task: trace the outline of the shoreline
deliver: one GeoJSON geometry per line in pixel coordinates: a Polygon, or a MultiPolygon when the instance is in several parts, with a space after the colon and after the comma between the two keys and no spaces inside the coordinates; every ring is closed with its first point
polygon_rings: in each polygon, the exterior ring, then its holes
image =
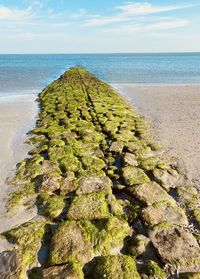
{"type": "Polygon", "coordinates": [[[155,85],[121,84],[111,84],[111,86],[121,94],[132,105],[136,108],[139,114],[144,116],[148,120],[149,120],[157,140],[165,147],[167,156],[174,157],[179,160],[178,161],[181,167],[191,180],[195,183],[196,187],[200,190],[200,140],[199,142],[200,134],[199,128],[200,122],[200,115],[199,111],[200,103],[200,85],[195,84],[187,85],[178,84],[174,85],[155,85]]]}
{"type": "Polygon", "coordinates": [[[11,101],[10,97],[6,102],[6,97],[3,102],[0,102],[0,107],[1,111],[0,118],[0,131],[1,135],[0,140],[0,150],[1,154],[0,163],[0,187],[1,191],[0,200],[0,233],[14,226],[24,222],[28,218],[30,218],[30,214],[26,215],[23,211],[19,215],[13,216],[8,216],[6,211],[5,204],[7,198],[10,192],[14,190],[13,186],[9,185],[6,180],[13,177],[15,172],[16,166],[18,162],[26,157],[30,147],[24,143],[27,139],[26,133],[35,126],[35,122],[38,112],[38,106],[35,101],[36,97],[35,95],[29,95],[25,96],[20,96],[11,101]]]}

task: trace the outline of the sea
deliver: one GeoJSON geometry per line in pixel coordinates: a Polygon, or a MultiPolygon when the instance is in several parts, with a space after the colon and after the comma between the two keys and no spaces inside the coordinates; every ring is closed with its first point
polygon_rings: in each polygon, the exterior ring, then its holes
{"type": "Polygon", "coordinates": [[[37,94],[48,84],[60,76],[65,71],[71,67],[78,66],[84,67],[101,79],[109,83],[122,83],[145,84],[200,84],[200,53],[155,53],[153,54],[52,54],[10,55],[0,55],[0,97],[16,97],[20,95],[33,94],[37,94]]]}

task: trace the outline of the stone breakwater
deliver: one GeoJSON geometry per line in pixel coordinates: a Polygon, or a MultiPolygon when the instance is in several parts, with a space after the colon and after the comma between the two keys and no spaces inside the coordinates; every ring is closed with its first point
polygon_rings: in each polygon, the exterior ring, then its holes
{"type": "Polygon", "coordinates": [[[19,164],[13,182],[17,190],[11,194],[8,201],[8,210],[14,213],[22,207],[27,208],[36,205],[38,209],[37,217],[2,234],[12,245],[10,249],[0,254],[0,278],[48,278],[99,279],[103,278],[118,279],[129,279],[200,278],[200,232],[200,211],[199,204],[200,198],[196,189],[179,169],[176,162],[165,157],[163,148],[153,140],[148,123],[134,111],[112,88],[80,67],[71,69],[43,90],[39,97],[41,108],[36,128],[30,132],[29,144],[33,145],[33,149],[29,152],[30,156],[19,164]]]}

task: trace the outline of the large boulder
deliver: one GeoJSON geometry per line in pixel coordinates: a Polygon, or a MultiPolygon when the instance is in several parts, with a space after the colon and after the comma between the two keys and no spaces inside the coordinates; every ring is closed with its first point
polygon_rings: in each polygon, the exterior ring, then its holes
{"type": "Polygon", "coordinates": [[[175,204],[175,200],[158,184],[154,182],[149,182],[151,183],[147,183],[140,185],[138,185],[134,187],[131,187],[127,188],[127,191],[132,195],[147,205],[151,205],[155,203],[156,202],[164,202],[162,201],[168,202],[171,204],[175,204]]]}
{"type": "Polygon", "coordinates": [[[105,279],[103,278],[110,279],[139,279],[140,277],[137,271],[136,266],[134,259],[128,256],[123,255],[119,255],[117,256],[113,256],[99,257],[95,259],[94,264],[94,268],[92,269],[91,276],[88,278],[97,279],[105,279]]]}
{"type": "Polygon", "coordinates": [[[174,188],[182,184],[182,178],[176,170],[172,169],[169,170],[156,168],[153,170],[153,174],[155,178],[158,182],[159,183],[168,191],[171,189],[169,188],[174,188]]]}
{"type": "Polygon", "coordinates": [[[125,165],[133,166],[137,166],[138,164],[136,157],[134,154],[127,152],[124,154],[123,161],[124,165],[127,166],[125,165]]]}
{"type": "Polygon", "coordinates": [[[57,229],[51,241],[50,250],[50,259],[49,261],[51,265],[63,264],[69,261],[75,260],[84,263],[89,262],[93,257],[101,255],[110,255],[118,254],[123,247],[123,242],[125,237],[130,236],[131,230],[127,222],[119,219],[115,217],[109,217],[111,218],[101,220],[96,222],[84,221],[67,221],[60,224],[57,229]]]}
{"type": "Polygon", "coordinates": [[[189,270],[194,272],[200,268],[200,248],[196,240],[192,234],[187,231],[182,227],[177,226],[170,223],[165,222],[155,226],[149,230],[149,236],[153,244],[161,258],[163,262],[169,264],[175,268],[177,268],[180,272],[184,272],[189,270]]]}
{"type": "Polygon", "coordinates": [[[75,221],[65,221],[67,222],[62,222],[58,227],[51,241],[50,247],[50,251],[49,262],[52,265],[56,265],[63,264],[67,262],[75,260],[86,263],[87,262],[91,259],[92,255],[92,245],[89,240],[85,239],[81,230],[75,221]]]}
{"type": "Polygon", "coordinates": [[[103,176],[105,177],[84,177],[79,180],[78,185],[76,192],[77,195],[82,195],[89,194],[95,192],[103,191],[107,193],[112,193],[112,182],[109,177],[103,176]]]}
{"type": "Polygon", "coordinates": [[[67,215],[67,219],[72,220],[82,220],[80,219],[87,220],[92,220],[106,218],[110,216],[110,212],[109,207],[107,201],[107,194],[103,192],[95,192],[97,193],[93,193],[85,195],[75,197],[68,211],[67,215]]]}
{"type": "Polygon", "coordinates": [[[139,184],[147,183],[151,181],[150,180],[148,176],[147,176],[143,170],[137,167],[129,166],[122,168],[123,176],[123,178],[126,185],[129,186],[133,186],[139,184]]]}
{"type": "Polygon", "coordinates": [[[120,153],[122,152],[124,145],[125,144],[121,141],[116,141],[112,142],[112,143],[109,149],[111,152],[120,153]]]}
{"type": "Polygon", "coordinates": [[[42,182],[40,186],[40,191],[44,193],[48,193],[50,194],[60,189],[61,179],[62,178],[60,174],[59,173],[55,171],[51,171],[44,174],[42,178],[42,182]]]}
{"type": "Polygon", "coordinates": [[[42,274],[42,278],[45,279],[84,279],[84,275],[80,264],[76,262],[72,262],[65,265],[58,266],[54,266],[44,269],[42,274]]]}
{"type": "Polygon", "coordinates": [[[158,224],[162,222],[168,221],[174,224],[179,225],[188,225],[188,222],[187,217],[184,212],[183,209],[175,205],[173,205],[167,202],[157,202],[150,206],[149,206],[142,211],[142,217],[146,224],[150,225],[154,225],[158,224]]]}

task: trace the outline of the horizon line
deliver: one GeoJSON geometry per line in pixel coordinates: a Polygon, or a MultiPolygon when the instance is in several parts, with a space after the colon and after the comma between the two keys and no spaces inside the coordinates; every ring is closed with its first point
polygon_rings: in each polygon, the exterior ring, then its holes
{"type": "Polygon", "coordinates": [[[57,53],[56,51],[55,53],[51,52],[43,53],[44,52],[38,53],[40,52],[33,53],[35,52],[31,53],[26,52],[24,53],[0,53],[0,55],[108,55],[133,54],[137,55],[138,54],[196,54],[200,53],[200,51],[178,51],[166,52],[162,51],[160,52],[79,52],[81,53],[75,52],[71,52],[67,53],[63,52],[57,53]]]}

